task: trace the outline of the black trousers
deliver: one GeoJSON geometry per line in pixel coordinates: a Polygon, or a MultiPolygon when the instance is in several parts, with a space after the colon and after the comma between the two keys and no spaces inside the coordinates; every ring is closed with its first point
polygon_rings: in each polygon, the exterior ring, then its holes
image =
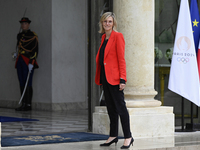
{"type": "Polygon", "coordinates": [[[122,128],[124,134],[124,138],[129,138],[132,136],[130,131],[130,127],[129,114],[127,110],[125,101],[124,100],[124,95],[123,91],[119,91],[119,85],[112,85],[108,83],[106,79],[104,67],[101,67],[101,82],[103,86],[105,98],[107,109],[110,121],[110,136],[113,137],[117,137],[118,135],[118,127],[119,117],[120,117],[122,128]]]}

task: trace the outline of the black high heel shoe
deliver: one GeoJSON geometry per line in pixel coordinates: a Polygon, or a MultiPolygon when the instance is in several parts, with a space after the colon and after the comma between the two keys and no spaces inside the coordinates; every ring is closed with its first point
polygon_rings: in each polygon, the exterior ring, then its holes
{"type": "Polygon", "coordinates": [[[133,145],[134,139],[132,137],[130,144],[128,146],[124,146],[124,145],[120,148],[122,149],[128,149],[132,143],[132,147],[133,145]]]}
{"type": "Polygon", "coordinates": [[[114,143],[115,143],[115,146],[117,144],[118,140],[117,136],[116,138],[111,141],[108,143],[104,143],[99,145],[102,146],[109,146],[114,143]]]}

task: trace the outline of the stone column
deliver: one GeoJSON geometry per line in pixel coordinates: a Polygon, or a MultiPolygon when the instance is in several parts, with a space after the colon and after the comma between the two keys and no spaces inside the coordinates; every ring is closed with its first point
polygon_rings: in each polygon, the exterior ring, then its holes
{"type": "Polygon", "coordinates": [[[114,7],[114,13],[116,14],[118,25],[118,31],[124,34],[125,41],[126,45],[125,46],[125,54],[127,73],[127,84],[125,90],[125,96],[127,107],[135,108],[136,107],[151,107],[160,106],[162,102],[154,100],[154,96],[158,93],[154,90],[154,0],[125,0],[127,1],[121,0],[115,0],[113,5],[114,7]]]}
{"type": "MultiPolygon", "coordinates": [[[[127,84],[124,92],[125,94],[125,98],[130,118],[130,125],[132,134],[134,138],[141,137],[154,137],[173,136],[174,132],[174,120],[173,107],[169,107],[161,106],[161,102],[153,98],[157,93],[154,89],[154,0],[113,0],[113,10],[116,15],[118,24],[118,31],[124,35],[126,45],[125,46],[125,54],[127,73],[127,84]]],[[[107,111],[105,107],[96,107],[93,116],[93,132],[105,134],[109,134],[109,121],[107,111]]],[[[123,133],[120,126],[119,128],[119,135],[123,137],[123,133]]],[[[173,144],[173,137],[172,139],[171,143],[173,144]]]]}

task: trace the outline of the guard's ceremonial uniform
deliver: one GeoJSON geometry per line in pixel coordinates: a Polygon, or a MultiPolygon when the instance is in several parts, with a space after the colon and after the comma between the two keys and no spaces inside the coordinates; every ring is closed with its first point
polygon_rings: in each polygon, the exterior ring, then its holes
{"type": "Polygon", "coordinates": [[[39,67],[36,61],[36,60],[38,53],[38,38],[35,32],[34,32],[29,29],[30,30],[24,31],[23,31],[17,35],[18,54],[18,58],[17,56],[15,67],[17,66],[17,63],[20,56],[21,56],[24,61],[27,65],[27,67],[29,63],[34,65],[34,68],[38,68],[39,67]]]}
{"type": "MultiPolygon", "coordinates": [[[[32,81],[33,77],[34,69],[39,67],[36,60],[38,53],[38,37],[35,32],[34,32],[29,29],[28,30],[24,30],[20,33],[17,36],[18,55],[16,60],[15,67],[17,69],[17,73],[20,85],[20,89],[21,93],[22,94],[24,90],[27,78],[29,71],[29,65],[33,64],[33,67],[30,73],[29,81],[28,82],[26,91],[24,96],[22,100],[22,105],[18,108],[17,108],[14,110],[20,111],[24,111],[31,110],[32,94],[33,96],[32,81]]],[[[20,23],[27,22],[30,24],[31,21],[27,18],[22,18],[20,22],[20,23]]]]}

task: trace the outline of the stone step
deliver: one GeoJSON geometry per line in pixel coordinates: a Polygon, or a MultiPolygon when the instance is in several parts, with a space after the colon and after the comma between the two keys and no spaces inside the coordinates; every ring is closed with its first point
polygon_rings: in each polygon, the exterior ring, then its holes
{"type": "Polygon", "coordinates": [[[200,150],[200,144],[198,145],[194,145],[182,146],[178,146],[165,148],[161,148],[147,149],[137,149],[140,150],[200,150]]]}

